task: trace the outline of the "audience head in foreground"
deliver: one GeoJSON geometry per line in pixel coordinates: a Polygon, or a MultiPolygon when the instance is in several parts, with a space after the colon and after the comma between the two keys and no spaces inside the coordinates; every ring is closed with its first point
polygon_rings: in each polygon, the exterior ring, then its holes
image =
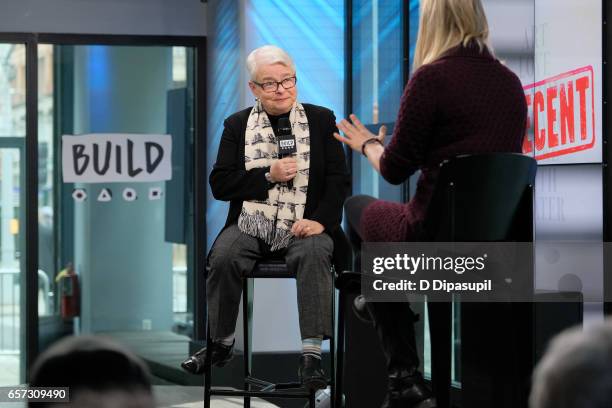
{"type": "Polygon", "coordinates": [[[77,336],[60,340],[40,355],[32,368],[30,387],[69,387],[70,403],[30,403],[29,407],[127,408],[150,408],[155,406],[149,372],[145,364],[135,355],[110,339],[92,336],[77,336]]]}
{"type": "Polygon", "coordinates": [[[586,328],[578,327],[566,330],[553,339],[544,356],[538,364],[534,373],[533,384],[530,400],[530,408],[607,408],[612,406],[612,320],[608,319],[605,323],[586,328]]]}

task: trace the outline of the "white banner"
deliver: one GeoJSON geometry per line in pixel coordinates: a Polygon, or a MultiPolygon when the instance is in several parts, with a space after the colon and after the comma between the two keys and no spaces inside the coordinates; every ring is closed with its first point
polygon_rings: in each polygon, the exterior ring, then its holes
{"type": "Polygon", "coordinates": [[[136,134],[87,134],[83,135],[62,135],[62,166],[64,182],[102,183],[117,182],[152,182],[168,180],[172,179],[172,140],[170,135],[136,134]]]}
{"type": "Polygon", "coordinates": [[[602,2],[598,0],[535,0],[535,84],[525,84],[530,122],[524,147],[524,152],[535,157],[542,164],[601,163],[602,156],[602,2]]]}
{"type": "Polygon", "coordinates": [[[569,156],[577,152],[593,150],[598,139],[596,131],[596,113],[594,75],[592,66],[587,66],[550,78],[546,79],[525,87],[526,99],[528,107],[528,135],[523,142],[523,153],[535,156],[536,160],[542,162],[546,159],[550,159],[547,163],[556,160],[567,162],[569,156]]]}

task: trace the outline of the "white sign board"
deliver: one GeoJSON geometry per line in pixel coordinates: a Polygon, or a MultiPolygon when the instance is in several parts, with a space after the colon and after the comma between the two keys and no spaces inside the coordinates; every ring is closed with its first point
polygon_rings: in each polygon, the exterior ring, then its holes
{"type": "MultiPolygon", "coordinates": [[[[523,153],[533,155],[541,163],[564,163],[573,162],[578,152],[592,151],[595,147],[598,137],[596,126],[594,75],[593,66],[586,66],[570,72],[546,79],[525,87],[526,96],[529,113],[528,125],[530,130],[530,136],[525,139],[523,147],[523,153]]],[[[597,161],[600,154],[587,161],[597,161]]],[[[588,156],[583,155],[583,160],[588,156]]]]}
{"type": "Polygon", "coordinates": [[[535,0],[535,83],[525,85],[529,116],[527,137],[523,146],[523,152],[533,156],[542,164],[598,163],[602,160],[602,2],[598,0],[535,0]]]}
{"type": "Polygon", "coordinates": [[[67,183],[72,182],[95,183],[130,182],[152,182],[168,180],[172,179],[172,140],[170,135],[134,134],[86,134],[84,135],[63,135],[62,140],[62,159],[63,181],[67,183]]]}

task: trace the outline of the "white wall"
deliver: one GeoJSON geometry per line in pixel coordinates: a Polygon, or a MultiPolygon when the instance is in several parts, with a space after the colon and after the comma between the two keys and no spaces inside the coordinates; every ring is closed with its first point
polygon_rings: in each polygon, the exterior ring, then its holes
{"type": "Polygon", "coordinates": [[[169,35],[202,36],[206,35],[206,4],[198,0],[2,0],[0,16],[0,32],[30,32],[55,33],[146,35],[169,35]]]}

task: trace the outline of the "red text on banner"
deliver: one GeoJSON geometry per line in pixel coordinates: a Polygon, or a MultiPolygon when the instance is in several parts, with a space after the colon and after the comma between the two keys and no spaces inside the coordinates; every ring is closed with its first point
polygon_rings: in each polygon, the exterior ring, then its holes
{"type": "Polygon", "coordinates": [[[523,144],[523,153],[534,156],[538,160],[571,154],[575,152],[593,148],[595,144],[594,76],[592,66],[588,66],[546,79],[524,87],[525,94],[528,110],[527,128],[523,144]]]}

